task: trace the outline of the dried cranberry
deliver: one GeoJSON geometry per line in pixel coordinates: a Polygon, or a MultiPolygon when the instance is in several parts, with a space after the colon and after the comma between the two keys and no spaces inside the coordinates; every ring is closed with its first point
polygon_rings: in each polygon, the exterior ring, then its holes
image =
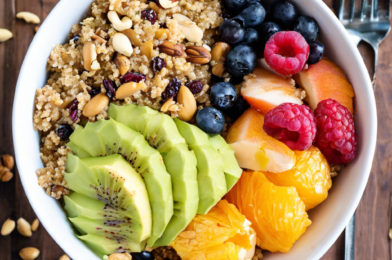
{"type": "Polygon", "coordinates": [[[90,94],[91,98],[99,94],[100,92],[101,94],[101,92],[100,88],[93,88],[93,87],[87,92],[90,94]]]}
{"type": "Polygon", "coordinates": [[[166,63],[162,58],[158,57],[154,57],[152,61],[152,69],[154,73],[155,73],[162,70],[165,66],[166,68],[166,63]]]}
{"type": "Polygon", "coordinates": [[[136,82],[138,83],[146,79],[146,76],[143,74],[136,73],[132,72],[129,72],[122,76],[121,81],[123,83],[132,82],[136,82]]]}
{"type": "Polygon", "coordinates": [[[56,133],[60,138],[61,141],[65,141],[69,140],[70,135],[72,134],[74,130],[73,130],[71,126],[66,124],[62,124],[57,128],[56,133]]]}
{"type": "Polygon", "coordinates": [[[106,90],[106,94],[109,98],[110,99],[114,98],[116,93],[116,89],[114,84],[111,80],[105,79],[103,80],[103,84],[106,90]]]}
{"type": "Polygon", "coordinates": [[[78,105],[79,103],[77,99],[73,100],[70,104],[69,103],[67,107],[71,115],[71,119],[75,122],[76,122],[78,118],[77,114],[78,110],[78,105]]]}
{"type": "Polygon", "coordinates": [[[155,24],[157,17],[157,16],[154,10],[150,9],[146,9],[141,12],[141,16],[142,18],[151,22],[151,24],[155,24]]]}
{"type": "Polygon", "coordinates": [[[201,92],[203,88],[203,83],[197,80],[194,80],[186,84],[186,85],[190,90],[193,94],[196,94],[201,92]]]}
{"type": "Polygon", "coordinates": [[[162,98],[163,100],[167,100],[168,99],[176,96],[181,86],[181,81],[175,78],[172,78],[168,85],[167,85],[165,89],[162,93],[162,98]]]}

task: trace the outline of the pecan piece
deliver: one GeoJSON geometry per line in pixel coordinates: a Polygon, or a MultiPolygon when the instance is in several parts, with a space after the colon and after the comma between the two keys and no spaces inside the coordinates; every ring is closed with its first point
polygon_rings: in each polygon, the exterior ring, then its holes
{"type": "Polygon", "coordinates": [[[186,59],[188,62],[200,64],[205,64],[210,62],[211,58],[211,54],[206,48],[197,46],[188,46],[186,49],[187,58],[186,59]]]}
{"type": "Polygon", "coordinates": [[[185,57],[186,57],[186,55],[181,45],[175,45],[174,43],[167,41],[166,41],[159,45],[159,49],[160,51],[172,56],[185,57]]]}

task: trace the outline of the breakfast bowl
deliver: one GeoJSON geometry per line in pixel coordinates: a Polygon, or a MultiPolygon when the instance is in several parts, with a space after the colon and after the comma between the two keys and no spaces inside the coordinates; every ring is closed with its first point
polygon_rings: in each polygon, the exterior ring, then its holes
{"type": "MultiPolygon", "coordinates": [[[[377,118],[374,94],[367,70],[355,45],[351,42],[350,37],[330,9],[320,0],[292,0],[303,14],[313,16],[317,21],[321,29],[320,39],[326,47],[325,56],[336,63],[346,74],[355,91],[354,108],[358,147],[356,158],[343,169],[335,179],[327,200],[316,208],[309,211],[309,218],[313,221],[307,231],[295,244],[289,253],[265,253],[265,259],[320,259],[332,245],[344,229],[359,203],[367,183],[371,168],[375,149],[377,130],[377,118]]],[[[65,42],[70,28],[81,20],[91,5],[92,0],[64,0],[59,2],[43,23],[33,41],[27,53],[19,75],[15,96],[13,111],[13,138],[15,149],[15,155],[19,173],[25,192],[36,214],[48,232],[64,251],[73,259],[99,259],[89,248],[76,237],[74,231],[60,202],[48,196],[38,184],[36,170],[43,167],[40,157],[40,138],[38,132],[34,131],[32,116],[34,109],[34,99],[37,89],[45,85],[47,78],[47,60],[52,50],[56,44],[65,42]]]]}

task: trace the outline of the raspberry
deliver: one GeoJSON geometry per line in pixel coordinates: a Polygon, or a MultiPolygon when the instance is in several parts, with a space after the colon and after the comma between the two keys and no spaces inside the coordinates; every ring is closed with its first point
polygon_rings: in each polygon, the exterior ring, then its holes
{"type": "Polygon", "coordinates": [[[325,156],[329,163],[338,164],[347,163],[354,159],[356,154],[357,146],[356,134],[355,133],[353,117],[349,110],[337,101],[332,99],[328,99],[320,102],[314,112],[317,125],[317,132],[315,144],[325,156]]]}
{"type": "Polygon", "coordinates": [[[270,38],[266,44],[264,54],[265,59],[267,63],[272,69],[281,74],[286,76],[295,74],[301,71],[305,64],[309,56],[310,49],[308,44],[305,39],[300,33],[293,31],[282,31],[274,34],[270,38]]]}
{"type": "Polygon", "coordinates": [[[316,122],[310,108],[304,105],[300,105],[291,103],[284,103],[266,113],[263,129],[269,135],[286,144],[290,149],[302,151],[308,149],[312,144],[316,135],[316,122]]]}

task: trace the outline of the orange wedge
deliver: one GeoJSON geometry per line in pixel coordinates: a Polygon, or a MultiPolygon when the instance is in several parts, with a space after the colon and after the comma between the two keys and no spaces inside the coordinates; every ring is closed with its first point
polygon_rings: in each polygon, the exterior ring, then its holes
{"type": "Polygon", "coordinates": [[[257,171],[267,171],[275,173],[286,171],[292,169],[296,160],[294,152],[283,143],[265,133],[263,129],[264,119],[264,115],[253,108],[249,108],[230,128],[226,140],[227,142],[235,152],[235,155],[240,167],[257,171]]]}

